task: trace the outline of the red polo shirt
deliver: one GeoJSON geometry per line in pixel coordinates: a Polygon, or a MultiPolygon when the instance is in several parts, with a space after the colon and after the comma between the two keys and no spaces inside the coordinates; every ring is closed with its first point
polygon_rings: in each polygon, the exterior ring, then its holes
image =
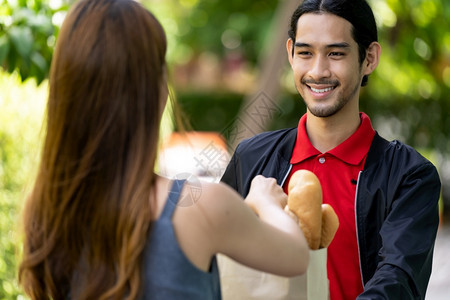
{"type": "Polygon", "coordinates": [[[333,149],[325,153],[321,153],[311,144],[306,131],[306,114],[299,120],[297,138],[291,159],[292,169],[284,185],[285,193],[292,173],[300,169],[306,169],[315,173],[321,182],[323,193],[323,203],[328,203],[333,207],[339,218],[340,225],[332,242],[328,248],[327,257],[327,269],[330,288],[330,300],[355,299],[363,290],[360,269],[355,220],[355,199],[356,185],[359,173],[363,168],[369,149],[375,133],[368,116],[360,112],[361,123],[358,129],[349,138],[333,149]]]}

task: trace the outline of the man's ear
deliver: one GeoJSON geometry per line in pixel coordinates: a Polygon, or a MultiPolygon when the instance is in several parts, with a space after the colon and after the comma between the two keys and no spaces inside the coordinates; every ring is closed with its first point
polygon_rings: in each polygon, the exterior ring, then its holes
{"type": "Polygon", "coordinates": [[[286,46],[289,62],[292,67],[293,61],[293,52],[294,43],[292,39],[290,38],[289,38],[286,43],[286,46]]]}
{"type": "Polygon", "coordinates": [[[366,57],[363,64],[365,69],[364,71],[364,75],[368,75],[372,73],[376,68],[378,65],[381,53],[381,45],[377,42],[372,42],[369,46],[367,50],[366,57]]]}

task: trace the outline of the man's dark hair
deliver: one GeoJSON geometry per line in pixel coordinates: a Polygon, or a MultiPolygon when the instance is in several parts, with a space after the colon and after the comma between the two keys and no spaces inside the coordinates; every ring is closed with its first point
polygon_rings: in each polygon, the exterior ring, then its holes
{"type": "MultiPolygon", "coordinates": [[[[360,65],[363,62],[366,56],[366,52],[371,43],[378,40],[377,28],[375,19],[371,8],[365,0],[304,0],[294,12],[291,18],[290,28],[288,32],[289,38],[295,43],[297,31],[297,24],[300,17],[306,13],[314,13],[318,14],[325,13],[329,13],[343,18],[352,24],[352,35],[358,46],[360,65]]],[[[368,76],[364,75],[361,86],[365,86],[368,80],[368,76]]]]}

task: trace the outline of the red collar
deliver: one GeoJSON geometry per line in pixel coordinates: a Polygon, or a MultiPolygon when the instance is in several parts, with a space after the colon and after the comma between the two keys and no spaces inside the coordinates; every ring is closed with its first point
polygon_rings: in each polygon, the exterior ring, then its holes
{"type": "MultiPolygon", "coordinates": [[[[359,165],[369,151],[375,132],[371,124],[370,118],[364,113],[360,113],[361,123],[357,130],[348,138],[338,146],[327,152],[328,153],[349,164],[354,165],[359,165]]],[[[296,141],[290,163],[293,164],[300,163],[308,158],[322,154],[322,153],[315,148],[311,143],[306,132],[306,123],[307,115],[304,114],[299,122],[296,141]]]]}

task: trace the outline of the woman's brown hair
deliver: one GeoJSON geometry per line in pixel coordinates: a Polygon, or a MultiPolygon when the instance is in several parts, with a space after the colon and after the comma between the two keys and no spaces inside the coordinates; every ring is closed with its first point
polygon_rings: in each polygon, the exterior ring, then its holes
{"type": "Polygon", "coordinates": [[[55,50],[50,75],[45,138],[38,174],[24,211],[24,223],[25,235],[23,257],[19,272],[19,280],[27,294],[34,299],[134,299],[139,295],[142,278],[142,256],[151,224],[152,212],[151,202],[154,197],[154,168],[158,142],[161,115],[165,101],[165,63],[166,41],[163,29],[153,15],[133,0],[81,0],[70,10],[61,29],[55,50]]]}

